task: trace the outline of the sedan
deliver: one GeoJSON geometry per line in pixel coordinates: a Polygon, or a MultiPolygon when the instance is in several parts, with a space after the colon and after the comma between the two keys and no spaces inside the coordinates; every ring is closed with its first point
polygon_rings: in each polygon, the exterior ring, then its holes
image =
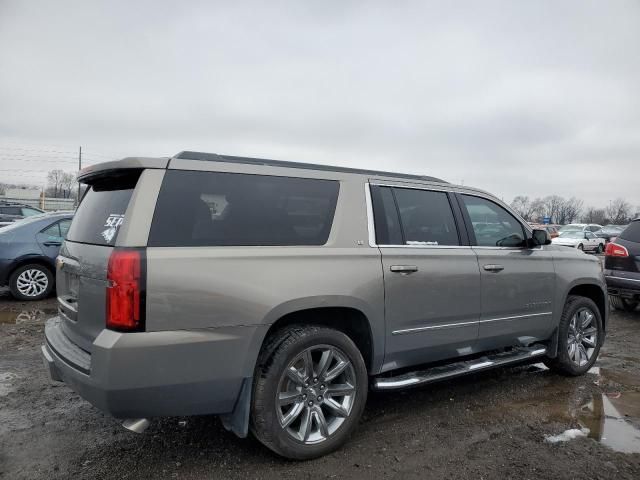
{"type": "Polygon", "coordinates": [[[613,241],[618,237],[627,226],[625,225],[608,225],[597,231],[593,233],[597,236],[604,239],[606,243],[613,241]]]}
{"type": "Polygon", "coordinates": [[[593,232],[588,231],[568,230],[570,231],[565,231],[558,237],[551,240],[553,244],[575,248],[584,251],[592,251],[598,253],[602,253],[605,245],[605,240],[596,236],[593,232]]]}
{"type": "Polygon", "coordinates": [[[0,285],[8,285],[12,296],[19,300],[39,300],[49,295],[53,291],[55,280],[55,260],[69,228],[73,216],[73,212],[55,212],[36,215],[20,220],[0,229],[0,285]]]}

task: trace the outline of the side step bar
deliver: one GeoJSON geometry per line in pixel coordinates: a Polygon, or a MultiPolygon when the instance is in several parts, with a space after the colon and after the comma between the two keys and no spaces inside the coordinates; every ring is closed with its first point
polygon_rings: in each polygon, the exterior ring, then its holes
{"type": "Polygon", "coordinates": [[[531,358],[545,355],[547,351],[546,346],[537,344],[527,347],[519,347],[512,350],[482,357],[477,359],[465,361],[434,367],[420,371],[407,373],[393,377],[383,377],[375,379],[372,388],[376,390],[391,390],[426,384],[463,375],[470,373],[524,361],[531,358]]]}

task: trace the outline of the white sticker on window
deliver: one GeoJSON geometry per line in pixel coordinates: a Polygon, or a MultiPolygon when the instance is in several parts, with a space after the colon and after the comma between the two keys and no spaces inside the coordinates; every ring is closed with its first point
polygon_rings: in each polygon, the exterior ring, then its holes
{"type": "Polygon", "coordinates": [[[124,220],[124,215],[120,214],[110,214],[106,220],[104,226],[108,228],[101,233],[101,235],[107,243],[111,243],[115,237],[119,227],[120,227],[124,220]]]}

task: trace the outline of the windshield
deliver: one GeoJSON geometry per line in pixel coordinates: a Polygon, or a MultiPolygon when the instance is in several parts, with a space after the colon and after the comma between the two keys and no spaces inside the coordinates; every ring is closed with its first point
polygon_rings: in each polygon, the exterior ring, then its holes
{"type": "Polygon", "coordinates": [[[571,225],[567,225],[560,227],[559,231],[561,232],[576,231],[582,231],[584,227],[583,225],[573,225],[569,224],[571,225]]]}

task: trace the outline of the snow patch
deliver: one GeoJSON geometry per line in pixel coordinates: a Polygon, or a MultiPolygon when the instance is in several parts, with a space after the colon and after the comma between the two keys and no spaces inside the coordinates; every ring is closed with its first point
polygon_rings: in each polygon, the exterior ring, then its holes
{"type": "Polygon", "coordinates": [[[553,444],[562,442],[566,442],[574,439],[583,437],[587,437],[590,432],[589,428],[583,428],[581,429],[569,429],[558,435],[545,435],[545,441],[553,444]]]}

